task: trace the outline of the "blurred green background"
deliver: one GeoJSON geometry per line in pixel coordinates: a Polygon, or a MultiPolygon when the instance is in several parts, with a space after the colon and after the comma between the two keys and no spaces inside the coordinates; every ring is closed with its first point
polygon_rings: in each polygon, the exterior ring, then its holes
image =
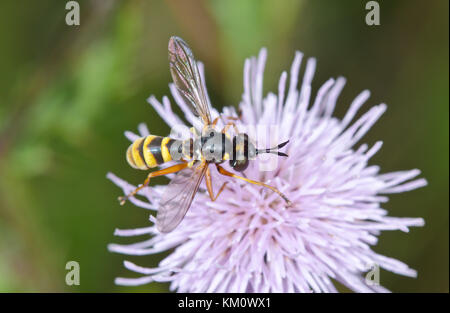
{"type": "Polygon", "coordinates": [[[366,87],[373,92],[366,108],[385,101],[389,110],[362,141],[372,143],[381,139],[385,144],[371,163],[381,165],[383,172],[419,168],[430,183],[427,187],[405,194],[393,195],[385,206],[393,216],[424,217],[426,227],[412,229],[410,233],[388,232],[382,234],[376,251],[401,260],[418,270],[418,279],[405,278],[383,271],[380,282],[395,292],[448,292],[449,284],[449,185],[449,100],[448,1],[379,1],[381,9],[381,26],[365,25],[365,1],[348,0],[292,1],[85,1],[81,0],[81,26],[65,25],[65,1],[19,1],[7,0],[0,3],[0,291],[67,291],[103,292],[112,291],[167,291],[167,284],[153,284],[140,287],[118,287],[113,284],[114,276],[133,276],[122,267],[122,259],[128,259],[147,266],[156,265],[161,256],[135,258],[109,253],[105,247],[111,242],[127,242],[113,237],[114,228],[131,228],[149,225],[148,212],[128,204],[121,208],[116,200],[121,191],[104,177],[109,170],[133,183],[141,182],[146,174],[130,169],[125,160],[126,141],[122,131],[136,129],[137,123],[146,122],[153,133],[165,135],[169,129],[145,100],[152,93],[159,99],[168,93],[169,74],[167,58],[168,37],[176,34],[186,40],[206,66],[207,84],[215,106],[238,105],[242,91],[242,71],[245,58],[257,54],[261,47],[267,47],[269,52],[265,79],[265,92],[277,90],[277,83],[282,70],[289,70],[296,49],[319,59],[314,87],[318,87],[329,77],[345,76],[349,79],[337,106],[337,115],[342,116],[355,96],[366,87]],[[81,286],[65,286],[65,263],[70,260],[79,261],[81,269],[81,286]]]}

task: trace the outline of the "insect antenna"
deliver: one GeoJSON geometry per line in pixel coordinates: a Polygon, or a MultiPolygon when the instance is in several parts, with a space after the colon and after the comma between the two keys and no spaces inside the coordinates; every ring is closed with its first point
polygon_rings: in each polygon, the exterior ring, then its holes
{"type": "Polygon", "coordinates": [[[256,154],[269,153],[274,154],[285,157],[288,157],[288,155],[282,152],[278,151],[278,149],[282,148],[290,141],[288,140],[274,147],[265,149],[258,149],[256,150],[256,154]]]}

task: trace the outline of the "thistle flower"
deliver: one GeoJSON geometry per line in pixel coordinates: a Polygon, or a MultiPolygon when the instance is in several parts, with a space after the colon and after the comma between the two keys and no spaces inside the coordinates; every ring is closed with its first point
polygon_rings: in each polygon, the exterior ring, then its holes
{"type": "MultiPolygon", "coordinates": [[[[313,102],[311,86],[316,64],[315,59],[308,59],[300,90],[298,79],[303,54],[297,52],[291,68],[287,87],[288,73],[282,72],[278,87],[278,95],[270,93],[263,99],[263,74],[266,58],[266,50],[262,49],[258,57],[246,60],[244,71],[244,93],[239,106],[242,116],[236,125],[280,125],[278,135],[282,140],[291,139],[287,148],[288,158],[279,158],[277,170],[269,172],[260,171],[258,162],[253,162],[245,172],[247,177],[271,184],[287,195],[294,204],[290,207],[275,194],[256,186],[230,179],[225,189],[216,201],[212,202],[205,191],[200,190],[184,220],[174,231],[163,235],[156,230],[154,215],[150,215],[151,227],[126,230],[116,229],[115,236],[149,235],[149,240],[127,245],[109,244],[109,251],[130,255],[149,255],[175,249],[154,268],[142,267],[128,261],[123,262],[126,268],[139,274],[139,278],[116,278],[116,285],[138,285],[153,282],[169,282],[171,290],[187,292],[336,292],[333,280],[357,292],[383,292],[388,290],[376,284],[367,284],[365,274],[373,264],[400,275],[415,277],[416,272],[400,261],[378,254],[370,248],[377,243],[379,233],[384,230],[400,230],[408,233],[408,226],[424,226],[423,218],[403,218],[389,217],[381,205],[388,201],[387,194],[409,191],[427,185],[426,179],[413,179],[421,173],[418,169],[381,174],[378,166],[368,165],[369,159],[383,146],[381,141],[370,147],[365,144],[354,147],[385,111],[386,104],[374,106],[354,122],[355,115],[369,96],[369,90],[361,92],[351,104],[343,119],[338,119],[332,115],[339,95],[345,83],[345,78],[329,79],[318,91],[313,102]]],[[[165,185],[143,188],[139,194],[144,200],[133,198],[129,200],[137,206],[156,211],[165,185]]],[[[153,96],[147,100],[170,127],[181,124],[182,120],[172,111],[169,99],[165,96],[160,104],[153,96]]],[[[189,124],[198,126],[199,121],[193,116],[172,83],[170,89],[176,102],[184,113],[189,124]]],[[[110,173],[108,177],[127,194],[136,187],[110,173]]],[[[141,123],[138,135],[128,132],[124,133],[131,141],[149,134],[147,127],[141,123]]],[[[224,107],[222,114],[229,116],[237,116],[233,107],[224,107]]],[[[199,62],[199,69],[204,81],[203,65],[199,62]]],[[[212,118],[220,114],[212,107],[212,118]]]]}

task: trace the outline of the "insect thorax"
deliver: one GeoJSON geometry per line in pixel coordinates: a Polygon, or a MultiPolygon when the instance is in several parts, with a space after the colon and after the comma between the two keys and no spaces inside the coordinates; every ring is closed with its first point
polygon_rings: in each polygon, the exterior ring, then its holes
{"type": "Polygon", "coordinates": [[[193,160],[202,161],[204,160],[209,163],[215,163],[219,164],[229,160],[253,160],[256,156],[255,151],[256,151],[255,147],[249,140],[247,135],[243,134],[239,134],[231,138],[226,134],[214,130],[210,130],[199,136],[184,140],[178,140],[173,143],[170,148],[170,153],[173,160],[180,160],[189,161],[193,160]]]}

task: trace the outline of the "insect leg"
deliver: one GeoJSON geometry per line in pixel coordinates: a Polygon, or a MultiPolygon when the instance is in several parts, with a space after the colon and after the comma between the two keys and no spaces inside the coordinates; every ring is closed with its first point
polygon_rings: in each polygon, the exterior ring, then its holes
{"type": "Polygon", "coordinates": [[[206,171],[205,177],[206,179],[206,184],[209,195],[212,201],[215,201],[223,190],[228,182],[225,182],[221,187],[215,197],[213,191],[211,175],[209,167],[208,167],[206,171]]]}
{"type": "Polygon", "coordinates": [[[219,120],[220,116],[220,115],[214,119],[210,124],[206,124],[204,125],[202,133],[203,133],[210,128],[210,127],[215,128],[215,127],[219,120]]]}
{"type": "Polygon", "coordinates": [[[237,117],[231,116],[225,116],[226,119],[235,121],[239,120],[243,120],[242,119],[243,112],[241,108],[239,108],[238,111],[238,115],[237,117]]]}
{"type": "Polygon", "coordinates": [[[222,133],[227,133],[228,129],[231,127],[233,127],[235,132],[236,132],[237,135],[239,132],[239,131],[235,123],[233,122],[228,122],[224,127],[222,130],[222,133]]]}
{"type": "Polygon", "coordinates": [[[292,203],[286,196],[277,189],[264,183],[248,179],[237,175],[226,170],[222,167],[220,165],[216,164],[216,166],[220,174],[231,177],[235,178],[240,179],[253,184],[262,186],[270,189],[276,193],[285,200],[289,207],[292,203]]]}
{"type": "Polygon", "coordinates": [[[161,176],[180,171],[184,169],[188,166],[188,163],[180,163],[182,164],[177,164],[170,167],[153,172],[150,172],[145,180],[143,184],[138,187],[133,191],[127,195],[119,197],[120,204],[123,205],[126,201],[128,199],[133,196],[140,190],[145,187],[149,184],[151,178],[159,176],[161,176]]]}
{"type": "Polygon", "coordinates": [[[218,121],[220,116],[219,116],[215,118],[211,124],[212,126],[216,126],[216,125],[218,121]]]}

